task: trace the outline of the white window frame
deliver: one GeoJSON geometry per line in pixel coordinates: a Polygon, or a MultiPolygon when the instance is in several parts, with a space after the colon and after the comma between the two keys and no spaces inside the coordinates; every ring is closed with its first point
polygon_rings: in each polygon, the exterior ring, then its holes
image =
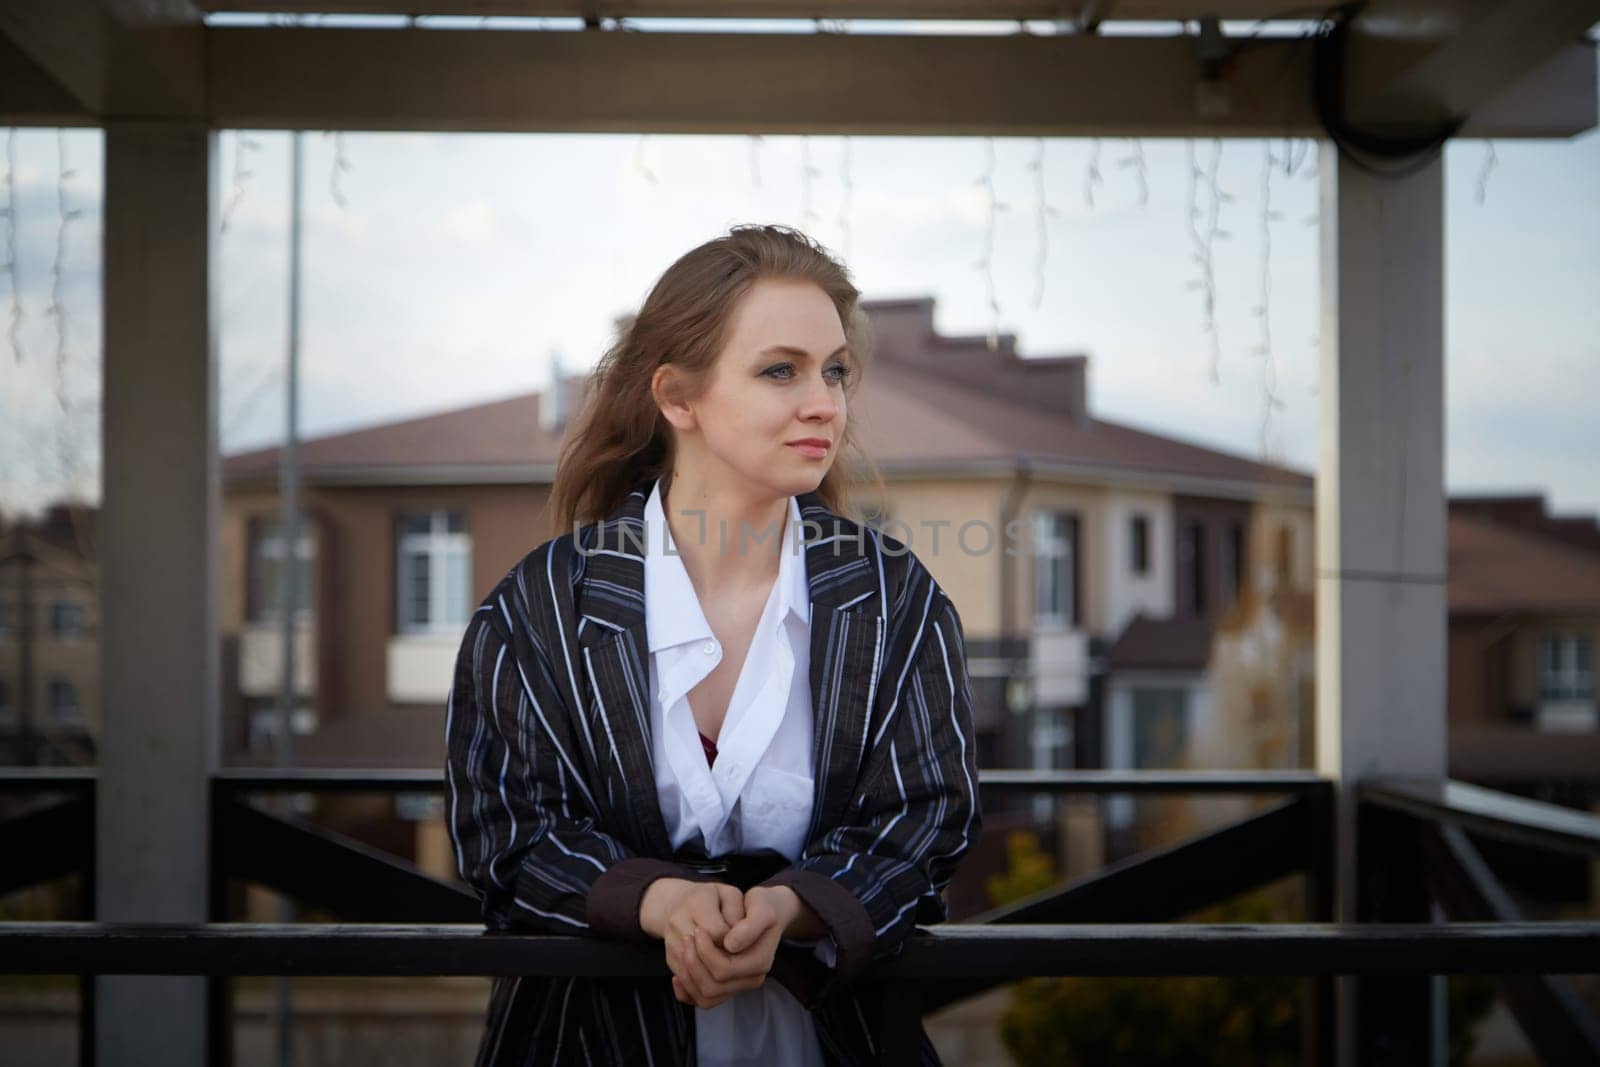
{"type": "Polygon", "coordinates": [[[1538,646],[1539,690],[1541,701],[1595,701],[1593,635],[1579,631],[1549,631],[1541,635],[1538,646]]]}
{"type": "MultiPolygon", "coordinates": [[[[1042,628],[1072,628],[1079,624],[1073,614],[1076,575],[1075,554],[1082,549],[1069,534],[1074,513],[1067,510],[1044,510],[1035,512],[1033,519],[1034,595],[1035,625],[1042,628]],[[1050,577],[1053,568],[1059,568],[1054,583],[1050,577]],[[1054,596],[1060,598],[1056,604],[1049,603],[1054,596]]],[[[1077,525],[1081,535],[1082,523],[1077,525]]]]}
{"type": "Polygon", "coordinates": [[[78,685],[72,679],[58,676],[48,679],[47,686],[48,707],[51,723],[60,726],[82,726],[85,720],[81,694],[78,685]],[[69,711],[64,711],[57,699],[58,686],[66,686],[70,691],[74,701],[69,711]]]}
{"type": "MultiPolygon", "coordinates": [[[[281,520],[267,517],[255,525],[249,550],[251,555],[249,577],[252,582],[262,582],[262,561],[276,561],[279,566],[278,580],[274,584],[274,597],[281,603],[281,570],[285,555],[281,520]]],[[[305,595],[296,606],[296,622],[310,620],[315,614],[316,583],[314,578],[316,562],[316,536],[302,518],[297,540],[297,554],[305,595]]],[[[262,623],[278,622],[282,617],[278,606],[267,607],[260,589],[252,589],[246,592],[253,615],[251,621],[262,623]]]]}
{"type": "Polygon", "coordinates": [[[459,632],[465,625],[472,610],[472,543],[464,512],[435,508],[426,512],[402,512],[397,517],[396,565],[395,578],[397,631],[401,634],[434,634],[459,632]],[[425,555],[429,561],[428,619],[420,621],[412,617],[411,610],[414,604],[410,560],[425,555]],[[458,602],[451,604],[449,583],[445,578],[451,559],[460,557],[466,577],[458,602]],[[429,518],[430,532],[402,532],[403,520],[423,515],[429,518]],[[449,530],[450,514],[460,514],[463,529],[457,533],[449,530]]]}
{"type": "Polygon", "coordinates": [[[66,598],[51,600],[46,607],[46,614],[49,634],[51,638],[67,641],[77,641],[88,634],[88,607],[82,601],[66,598]],[[58,626],[58,613],[64,610],[76,611],[76,626],[64,629],[58,626]]]}
{"type": "Polygon", "coordinates": [[[1153,525],[1148,514],[1140,512],[1129,515],[1128,532],[1129,571],[1132,576],[1143,577],[1148,576],[1152,571],[1151,550],[1151,534],[1153,525]],[[1138,533],[1143,532],[1142,542],[1138,533]]]}

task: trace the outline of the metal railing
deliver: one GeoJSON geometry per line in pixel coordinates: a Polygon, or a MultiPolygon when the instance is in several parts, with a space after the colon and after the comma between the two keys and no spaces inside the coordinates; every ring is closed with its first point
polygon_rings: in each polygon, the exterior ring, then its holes
{"type": "MultiPolygon", "coordinates": [[[[1276,795],[1283,799],[1243,819],[970,918],[917,931],[897,958],[874,965],[863,980],[875,986],[883,1048],[915,1049],[917,1019],[964,997],[1028,976],[1279,975],[1308,979],[1305,1062],[1332,1063],[1332,979],[1360,975],[1357,1036],[1361,1063],[1419,1062],[1429,1043],[1429,975],[1491,974],[1542,1056],[1552,1062],[1600,1060],[1600,1026],[1558,975],[1600,972],[1600,922],[1526,922],[1475,850],[1468,833],[1600,857],[1600,818],[1455,782],[1370,782],[1360,786],[1360,923],[1332,923],[1332,784],[1308,772],[1157,772],[988,770],[979,775],[984,793],[1162,793],[1276,795]],[[1308,922],[1261,925],[1178,922],[1186,914],[1290,875],[1305,877],[1308,922]],[[1434,904],[1453,921],[1431,922],[1434,904]]],[[[211,982],[212,1062],[227,1063],[231,1052],[231,979],[245,975],[461,975],[668,976],[659,949],[584,938],[485,932],[475,896],[459,883],[433,878],[397,857],[301,820],[266,813],[249,802],[252,795],[291,792],[392,792],[443,790],[442,775],[430,771],[226,770],[213,777],[212,923],[167,927],[81,922],[0,924],[0,972],[81,975],[84,1063],[92,1053],[92,974],[205,975],[211,982]],[[233,880],[258,883],[354,923],[287,925],[228,922],[228,888],[233,880]]],[[[80,871],[93,899],[93,773],[0,770],[0,794],[61,793],[65,799],[0,822],[0,854],[25,859],[6,866],[0,889],[80,871]]]]}

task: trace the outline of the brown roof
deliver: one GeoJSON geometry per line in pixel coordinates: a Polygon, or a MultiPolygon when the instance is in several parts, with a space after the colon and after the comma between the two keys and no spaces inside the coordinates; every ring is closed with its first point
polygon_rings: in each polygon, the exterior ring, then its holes
{"type": "Polygon", "coordinates": [[[1600,611],[1600,554],[1574,547],[1555,538],[1452,509],[1448,521],[1448,605],[1450,613],[1600,611]]]}
{"type": "MultiPolygon", "coordinates": [[[[561,436],[544,431],[539,422],[540,394],[527,394],[493,402],[302,441],[299,451],[303,471],[313,478],[320,472],[366,469],[379,476],[385,468],[413,469],[421,467],[517,467],[556,461],[561,436]]],[[[279,449],[274,447],[228,456],[224,462],[224,479],[230,482],[274,478],[278,469],[279,449]]]]}
{"type": "MultiPolygon", "coordinates": [[[[1083,385],[1086,359],[1080,355],[1021,360],[1008,334],[996,353],[987,352],[984,338],[945,338],[932,333],[932,299],[868,302],[875,329],[881,328],[881,356],[862,380],[850,413],[860,426],[863,450],[888,473],[977,464],[1008,464],[1021,460],[1114,478],[1137,475],[1254,487],[1268,482],[1304,492],[1314,484],[1307,474],[1088,415],[1083,385]]],[[[549,477],[559,453],[560,434],[543,431],[539,422],[540,394],[528,394],[473,407],[307,440],[300,446],[302,470],[309,480],[379,481],[426,469],[434,481],[456,469],[464,480],[480,480],[489,473],[540,481],[549,477]]],[[[272,448],[227,457],[223,476],[229,483],[275,479],[279,450],[272,448]]]]}
{"type": "Polygon", "coordinates": [[[1150,618],[1142,615],[1135,615],[1108,651],[1109,666],[1114,670],[1153,669],[1199,671],[1205,669],[1210,659],[1213,630],[1212,624],[1205,619],[1190,617],[1150,618]]]}

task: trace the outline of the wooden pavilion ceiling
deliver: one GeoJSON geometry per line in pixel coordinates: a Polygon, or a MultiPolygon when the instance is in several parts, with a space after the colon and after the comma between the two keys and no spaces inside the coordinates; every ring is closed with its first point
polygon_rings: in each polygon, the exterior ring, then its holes
{"type": "MultiPolygon", "coordinates": [[[[1198,19],[1208,15],[1228,19],[1263,19],[1276,17],[1297,6],[1284,0],[254,0],[205,0],[198,6],[210,12],[314,12],[332,14],[401,14],[455,16],[679,18],[782,18],[1014,20],[1069,20],[1078,23],[1108,19],[1150,21],[1198,19]]],[[[1433,14],[1462,6],[1446,0],[1409,5],[1433,14]]],[[[1315,5],[1301,4],[1301,16],[1315,5]]]]}
{"type": "MultiPolygon", "coordinates": [[[[1300,19],[1320,9],[1277,0],[194,0],[0,0],[0,125],[96,125],[121,119],[172,118],[222,127],[386,130],[1049,136],[1322,136],[1326,129],[1312,90],[1317,51],[1306,34],[1195,36],[1153,27],[1151,35],[1094,31],[1123,20],[1300,19]],[[606,18],[1065,19],[1065,33],[708,32],[690,20],[671,32],[622,32],[606,18]],[[308,20],[205,24],[205,15],[219,12],[567,17],[566,26],[403,22],[359,26],[308,20]]],[[[1600,18],[1600,0],[1373,0],[1353,26],[1333,77],[1347,120],[1414,132],[1461,120],[1459,136],[1563,137],[1596,124],[1596,47],[1583,36],[1600,18]]]]}

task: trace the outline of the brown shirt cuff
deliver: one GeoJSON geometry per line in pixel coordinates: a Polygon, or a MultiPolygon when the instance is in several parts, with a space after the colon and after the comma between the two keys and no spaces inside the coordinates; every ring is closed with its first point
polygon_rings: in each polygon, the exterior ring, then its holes
{"type": "Polygon", "coordinates": [[[592,883],[586,902],[586,917],[593,931],[620,940],[647,941],[652,939],[641,927],[639,911],[643,896],[649,885],[659,878],[672,877],[698,882],[715,880],[710,876],[678,863],[646,857],[634,857],[614,863],[592,883]]]}
{"type": "MultiPolygon", "coordinates": [[[[834,939],[837,949],[837,964],[834,969],[840,982],[851,983],[865,970],[871,958],[876,939],[870,916],[862,902],[838,881],[816,872],[793,865],[776,873],[761,884],[771,886],[787,886],[816,913],[834,939]]],[[[826,972],[826,968],[818,959],[817,964],[826,972]]]]}

